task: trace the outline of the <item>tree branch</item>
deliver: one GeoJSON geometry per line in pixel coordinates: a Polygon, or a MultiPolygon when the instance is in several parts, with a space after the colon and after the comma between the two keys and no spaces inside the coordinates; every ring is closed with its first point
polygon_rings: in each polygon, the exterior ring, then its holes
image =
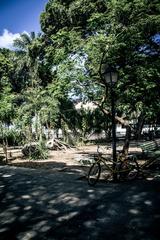
{"type": "MultiPolygon", "coordinates": [[[[130,127],[130,129],[134,130],[130,125],[128,120],[123,119],[122,117],[116,116],[115,115],[115,120],[121,124],[122,126],[126,127],[130,127]]],[[[103,108],[103,105],[98,104],[100,103],[94,102],[93,102],[95,105],[99,107],[102,112],[106,115],[111,117],[112,116],[111,112],[110,112],[106,109],[103,108]]],[[[104,102],[104,98],[102,101],[104,102]]]]}

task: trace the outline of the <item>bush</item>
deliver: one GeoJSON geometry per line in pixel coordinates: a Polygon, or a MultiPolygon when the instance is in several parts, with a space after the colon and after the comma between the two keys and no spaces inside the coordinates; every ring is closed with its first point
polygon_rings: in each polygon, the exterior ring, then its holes
{"type": "Polygon", "coordinates": [[[46,159],[48,156],[48,150],[46,146],[44,141],[39,141],[38,143],[34,143],[26,144],[25,145],[22,150],[23,155],[26,157],[28,157],[34,160],[39,159],[46,159]]]}
{"type": "Polygon", "coordinates": [[[15,146],[22,145],[23,143],[24,137],[21,133],[20,131],[13,129],[6,129],[8,128],[4,129],[3,136],[1,131],[0,136],[0,144],[3,144],[3,138],[5,137],[7,140],[9,146],[15,146]]]}

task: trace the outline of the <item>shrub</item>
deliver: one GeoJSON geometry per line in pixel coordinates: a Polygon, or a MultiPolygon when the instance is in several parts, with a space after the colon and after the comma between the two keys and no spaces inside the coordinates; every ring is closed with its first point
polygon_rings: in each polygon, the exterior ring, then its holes
{"type": "Polygon", "coordinates": [[[34,143],[26,144],[25,145],[22,150],[22,154],[23,153],[25,157],[28,157],[34,160],[39,159],[46,159],[48,156],[48,150],[46,146],[44,141],[39,141],[38,143],[34,143]]]}

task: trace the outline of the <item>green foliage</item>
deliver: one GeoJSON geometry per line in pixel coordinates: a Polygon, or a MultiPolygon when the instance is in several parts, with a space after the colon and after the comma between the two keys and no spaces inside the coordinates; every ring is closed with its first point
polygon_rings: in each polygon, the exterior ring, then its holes
{"type": "Polygon", "coordinates": [[[4,86],[8,85],[9,83],[9,79],[12,73],[13,68],[13,64],[11,58],[11,54],[9,50],[1,49],[0,50],[0,89],[2,90],[4,86]]]}
{"type": "MultiPolygon", "coordinates": [[[[47,33],[48,34],[53,34],[57,33],[60,29],[67,28],[70,30],[74,28],[79,29],[84,32],[83,33],[83,34],[89,30],[87,24],[89,20],[95,13],[104,12],[105,12],[106,8],[106,4],[105,1],[101,0],[96,1],[92,0],[88,1],[89,0],[80,0],[64,1],[54,0],[50,1],[49,1],[46,7],[46,12],[42,13],[41,18],[41,25],[43,32],[47,33]]],[[[101,23],[101,19],[99,22],[101,23]]],[[[95,17],[94,20],[95,22],[95,17]]]]}
{"type": "Polygon", "coordinates": [[[3,90],[0,94],[0,103],[1,101],[0,108],[0,122],[8,124],[12,123],[11,122],[11,120],[14,115],[14,109],[13,102],[14,96],[11,92],[11,88],[9,86],[5,86],[3,89],[3,90]]]}
{"type": "Polygon", "coordinates": [[[110,110],[111,98],[109,89],[102,77],[101,73],[106,63],[108,63],[118,68],[119,76],[119,82],[115,85],[117,114],[128,119],[136,119],[143,114],[146,121],[154,121],[160,114],[160,108],[159,104],[160,98],[160,76],[159,57],[160,43],[156,38],[160,32],[160,4],[158,0],[135,0],[131,1],[127,0],[51,0],[47,3],[45,11],[41,15],[41,26],[43,31],[43,35],[37,35],[33,32],[29,34],[22,33],[20,38],[15,41],[16,51],[0,49],[0,99],[1,103],[0,108],[0,119],[1,129],[4,130],[5,125],[13,124],[21,133],[25,134],[27,143],[33,140],[41,140],[43,133],[43,127],[58,129],[62,128],[64,135],[67,135],[70,130],[74,135],[84,138],[93,132],[99,132],[103,129],[106,130],[110,122],[99,110],[91,111],[86,111],[83,109],[77,111],[74,106],[75,100],[84,101],[95,101],[101,104],[103,98],[107,100],[102,102],[104,107],[110,110]]]}
{"type": "Polygon", "coordinates": [[[25,137],[21,132],[17,130],[12,128],[13,129],[8,129],[8,128],[3,126],[3,133],[1,130],[0,135],[0,144],[3,144],[3,140],[6,139],[9,146],[19,146],[23,145],[25,137]]]}
{"type": "Polygon", "coordinates": [[[159,114],[159,110],[158,103],[160,99],[159,76],[160,78],[159,57],[159,42],[155,41],[155,37],[160,31],[160,4],[158,0],[151,1],[145,0],[135,0],[131,1],[127,0],[118,0],[100,1],[86,0],[59,1],[51,0],[46,7],[46,11],[41,14],[41,23],[42,29],[50,42],[50,44],[46,44],[47,48],[47,57],[56,65],[60,65],[67,62],[71,56],[83,56],[84,62],[84,68],[78,69],[73,65],[73,70],[70,75],[66,68],[70,69],[70,65],[66,64],[63,74],[66,73],[65,82],[68,76],[74,84],[72,87],[72,92],[82,98],[86,97],[91,100],[101,101],[105,94],[107,100],[104,107],[109,108],[110,104],[110,95],[108,90],[96,84],[103,83],[100,73],[103,55],[103,62],[118,66],[119,74],[119,82],[115,87],[117,100],[117,114],[124,116],[128,119],[136,118],[142,113],[149,119],[159,114]],[[77,76],[73,75],[77,72],[77,76]],[[75,31],[77,34],[75,37],[75,31]]]}
{"type": "Polygon", "coordinates": [[[36,144],[36,148],[34,148],[34,150],[30,152],[30,156],[29,156],[32,160],[43,159],[47,159],[48,155],[48,150],[46,146],[44,141],[39,141],[37,145],[36,144]]]}

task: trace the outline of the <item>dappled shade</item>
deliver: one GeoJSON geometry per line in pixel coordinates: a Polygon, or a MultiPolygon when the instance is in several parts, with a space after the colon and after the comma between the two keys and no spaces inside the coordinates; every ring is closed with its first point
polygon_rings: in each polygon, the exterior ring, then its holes
{"type": "Polygon", "coordinates": [[[0,167],[0,201],[0,206],[1,210],[0,217],[0,239],[69,239],[118,239],[120,237],[127,240],[138,239],[159,239],[158,229],[160,222],[160,210],[159,205],[160,197],[159,193],[160,185],[160,181],[142,181],[138,180],[132,183],[110,184],[99,183],[96,188],[92,188],[87,185],[85,181],[78,180],[78,173],[62,172],[57,174],[56,172],[47,174],[40,170],[35,170],[19,169],[12,167],[0,167]]]}

